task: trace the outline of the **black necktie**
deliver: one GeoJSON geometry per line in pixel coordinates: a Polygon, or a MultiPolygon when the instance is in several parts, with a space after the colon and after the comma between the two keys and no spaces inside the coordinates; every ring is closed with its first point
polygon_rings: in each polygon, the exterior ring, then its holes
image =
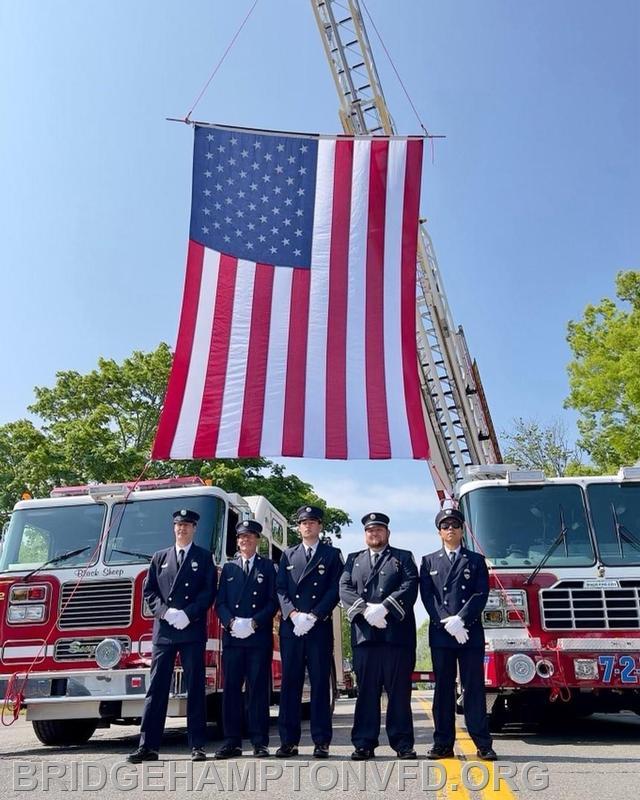
{"type": "Polygon", "coordinates": [[[312,557],[313,553],[312,548],[310,547],[308,548],[306,548],[306,560],[307,564],[308,564],[312,557]]]}
{"type": "Polygon", "coordinates": [[[452,565],[454,565],[456,560],[457,554],[454,550],[450,555],[450,561],[452,565]]]}
{"type": "Polygon", "coordinates": [[[183,549],[179,549],[178,554],[178,566],[180,570],[184,560],[184,551],[183,549]]]}
{"type": "Polygon", "coordinates": [[[372,558],[372,566],[374,569],[378,561],[379,557],[380,554],[376,552],[377,553],[373,553],[372,558]]]}
{"type": "Polygon", "coordinates": [[[245,560],[244,563],[244,573],[247,577],[249,574],[249,560],[245,560]]]}

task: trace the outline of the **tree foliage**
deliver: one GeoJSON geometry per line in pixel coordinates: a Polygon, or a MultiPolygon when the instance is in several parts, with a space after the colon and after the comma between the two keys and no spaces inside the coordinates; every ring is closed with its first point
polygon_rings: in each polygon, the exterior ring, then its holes
{"type": "Polygon", "coordinates": [[[502,438],[505,444],[504,451],[504,461],[523,469],[540,469],[549,477],[561,477],[567,475],[593,474],[593,467],[583,464],[581,449],[570,444],[564,422],[560,418],[545,425],[534,419],[514,418],[512,430],[502,432],[502,438]]]}
{"type": "Polygon", "coordinates": [[[4,519],[24,490],[35,496],[46,496],[53,486],[135,480],[145,470],[144,478],[197,475],[230,492],[237,492],[243,496],[264,495],[290,520],[298,507],[309,504],[320,505],[325,509],[325,532],[339,536],[341,526],[352,521],[343,510],[330,507],[314,492],[313,487],[295,475],[286,474],[284,467],[265,458],[148,462],[172,360],[171,349],[163,343],[152,353],[136,351],[121,363],[108,359],[99,359],[98,367],[87,374],[70,371],[58,372],[54,387],[35,387],[35,403],[28,409],[42,421],[40,428],[27,419],[0,426],[0,519],[4,519]]]}
{"type": "Polygon", "coordinates": [[[636,463],[640,457],[640,271],[625,271],[618,274],[616,280],[616,292],[619,303],[607,298],[596,305],[587,305],[582,320],[569,322],[567,339],[574,357],[568,366],[570,393],[565,404],[579,412],[578,428],[580,433],[579,445],[584,449],[599,468],[607,472],[615,471],[620,465],[636,463]]]}

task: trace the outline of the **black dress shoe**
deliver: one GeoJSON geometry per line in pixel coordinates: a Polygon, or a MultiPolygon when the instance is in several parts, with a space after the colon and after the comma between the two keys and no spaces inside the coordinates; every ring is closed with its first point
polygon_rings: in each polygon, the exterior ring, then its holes
{"type": "Polygon", "coordinates": [[[356,747],[351,756],[351,760],[358,761],[363,761],[375,758],[375,752],[373,749],[361,748],[356,747]]]}
{"type": "Polygon", "coordinates": [[[195,762],[206,761],[207,757],[206,753],[204,749],[205,748],[197,747],[192,748],[191,760],[195,762]]]}
{"type": "Polygon", "coordinates": [[[137,750],[127,756],[127,762],[136,764],[137,763],[141,763],[145,761],[156,761],[160,758],[158,752],[140,745],[137,750]]]}
{"type": "Polygon", "coordinates": [[[498,756],[491,746],[487,748],[478,748],[477,753],[477,757],[483,760],[488,761],[494,761],[498,760],[498,756]]]}
{"type": "Polygon", "coordinates": [[[253,756],[259,758],[270,757],[270,752],[266,746],[253,746],[253,756]]]}
{"type": "Polygon", "coordinates": [[[454,751],[452,747],[440,746],[435,746],[427,752],[427,758],[433,760],[448,758],[454,758],[455,756],[454,751]]]}
{"type": "Polygon", "coordinates": [[[298,745],[286,745],[282,744],[276,751],[275,756],[278,758],[285,758],[298,755],[298,745]]]}
{"type": "Polygon", "coordinates": [[[220,760],[234,758],[242,756],[242,750],[240,747],[229,745],[224,745],[216,751],[214,755],[215,759],[219,759],[220,760]]]}
{"type": "Polygon", "coordinates": [[[313,758],[329,758],[329,744],[316,744],[313,751],[313,758]]]}
{"type": "Polygon", "coordinates": [[[400,760],[413,760],[417,759],[417,755],[415,749],[407,749],[405,750],[397,751],[397,758],[400,760]]]}

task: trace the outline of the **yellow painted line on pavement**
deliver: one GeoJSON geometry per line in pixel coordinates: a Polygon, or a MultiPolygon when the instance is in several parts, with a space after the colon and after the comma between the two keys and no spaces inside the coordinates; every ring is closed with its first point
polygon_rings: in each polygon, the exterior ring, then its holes
{"type": "MultiPolygon", "coordinates": [[[[456,726],[456,745],[462,753],[465,760],[477,762],[486,768],[486,772],[482,767],[469,770],[466,782],[472,781],[479,785],[485,782],[488,773],[488,780],[484,789],[475,789],[484,800],[517,800],[506,782],[495,773],[496,762],[486,762],[479,760],[476,753],[477,749],[466,729],[456,726]]],[[[457,759],[444,759],[437,763],[444,763],[447,773],[446,793],[442,789],[438,794],[438,800],[455,797],[470,797],[468,789],[463,786],[461,761],[457,759]]],[[[430,701],[420,698],[419,702],[430,717],[433,707],[430,701]]]]}

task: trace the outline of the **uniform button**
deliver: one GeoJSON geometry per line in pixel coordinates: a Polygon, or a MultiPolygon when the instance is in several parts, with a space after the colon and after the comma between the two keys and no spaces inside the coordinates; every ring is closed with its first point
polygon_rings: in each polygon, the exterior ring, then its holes
{"type": "Polygon", "coordinates": [[[467,587],[464,585],[462,586],[461,587],[462,591],[463,590],[467,587]]]}
{"type": "Polygon", "coordinates": [[[190,585],[188,584],[190,583],[186,582],[184,583],[185,587],[190,585]]]}
{"type": "Polygon", "coordinates": [[[236,604],[235,607],[238,608],[239,608],[239,604],[236,604]]]}
{"type": "Polygon", "coordinates": [[[296,599],[299,599],[300,595],[298,594],[295,595],[296,599]]]}
{"type": "Polygon", "coordinates": [[[448,587],[443,587],[445,588],[442,590],[446,592],[448,589],[448,587]]]}
{"type": "Polygon", "coordinates": [[[448,604],[448,601],[446,600],[442,601],[445,603],[443,604],[448,604]]]}
{"type": "Polygon", "coordinates": [[[316,599],[316,597],[317,596],[313,595],[312,594],[311,599],[316,599]]]}
{"type": "Polygon", "coordinates": [[[317,582],[314,582],[313,585],[316,586],[318,585],[317,582]]]}
{"type": "Polygon", "coordinates": [[[171,601],[172,601],[173,598],[171,597],[173,596],[169,596],[168,600],[171,601]]]}
{"type": "Polygon", "coordinates": [[[257,591],[255,591],[254,590],[253,595],[257,595],[257,591]]]}
{"type": "Polygon", "coordinates": [[[256,608],[256,604],[252,604],[252,608],[256,608]]]}
{"type": "Polygon", "coordinates": [[[188,595],[185,595],[185,600],[190,598],[189,597],[188,595]]]}

